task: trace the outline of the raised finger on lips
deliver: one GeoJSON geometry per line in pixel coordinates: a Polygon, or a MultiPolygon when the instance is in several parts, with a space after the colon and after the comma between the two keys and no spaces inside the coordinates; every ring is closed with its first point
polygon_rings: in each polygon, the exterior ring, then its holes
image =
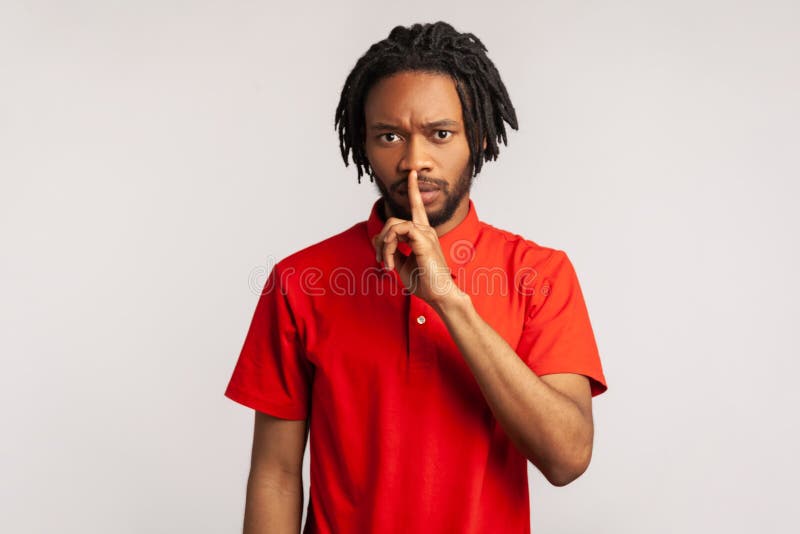
{"type": "Polygon", "coordinates": [[[407,194],[408,194],[410,210],[412,215],[412,221],[420,225],[429,226],[429,222],[419,188],[417,171],[413,170],[409,172],[407,194]]]}

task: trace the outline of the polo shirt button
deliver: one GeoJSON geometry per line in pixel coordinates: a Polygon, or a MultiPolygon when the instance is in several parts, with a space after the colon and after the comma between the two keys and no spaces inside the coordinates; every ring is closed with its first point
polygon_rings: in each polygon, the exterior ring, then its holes
{"type": "Polygon", "coordinates": [[[421,315],[417,317],[417,323],[421,325],[425,323],[426,319],[423,315],[421,315]]]}

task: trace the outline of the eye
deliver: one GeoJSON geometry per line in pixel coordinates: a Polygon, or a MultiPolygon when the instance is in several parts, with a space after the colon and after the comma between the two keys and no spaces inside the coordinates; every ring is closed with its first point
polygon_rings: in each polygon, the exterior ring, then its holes
{"type": "Polygon", "coordinates": [[[379,139],[392,143],[394,142],[394,139],[391,139],[386,136],[393,136],[394,138],[398,138],[397,134],[390,132],[389,132],[379,135],[379,139]]]}
{"type": "Polygon", "coordinates": [[[452,131],[444,130],[437,130],[436,134],[436,138],[439,140],[445,140],[452,136],[453,132],[452,131]],[[444,134],[448,134],[444,136],[441,135],[444,134]]]}

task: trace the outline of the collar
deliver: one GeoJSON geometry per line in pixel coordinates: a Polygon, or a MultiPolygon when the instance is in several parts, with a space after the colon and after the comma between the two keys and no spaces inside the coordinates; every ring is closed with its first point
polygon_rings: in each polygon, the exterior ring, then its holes
{"type": "MultiPolygon", "coordinates": [[[[469,198],[469,209],[465,218],[454,228],[439,237],[439,243],[451,270],[456,266],[468,263],[475,255],[476,241],[482,224],[477,215],[473,200],[469,198]]],[[[367,221],[367,231],[371,246],[372,238],[379,233],[385,225],[385,221],[382,216],[383,211],[382,207],[383,199],[379,198],[374,203],[367,221]]],[[[410,253],[411,249],[407,242],[400,242],[397,249],[406,256],[410,253]]]]}

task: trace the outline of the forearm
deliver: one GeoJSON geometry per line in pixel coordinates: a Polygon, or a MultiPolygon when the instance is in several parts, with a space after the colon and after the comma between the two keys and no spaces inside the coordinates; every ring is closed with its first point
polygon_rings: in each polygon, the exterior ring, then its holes
{"type": "Polygon", "coordinates": [[[300,533],[304,497],[303,493],[302,476],[290,475],[280,476],[258,475],[251,472],[248,482],[243,534],[296,534],[300,533]]]}
{"type": "Polygon", "coordinates": [[[554,484],[563,485],[580,475],[588,464],[592,445],[592,423],[587,424],[586,416],[574,401],[548,385],[534,373],[499,334],[481,318],[468,296],[462,295],[436,307],[478,384],[495,417],[517,448],[554,484]]]}

